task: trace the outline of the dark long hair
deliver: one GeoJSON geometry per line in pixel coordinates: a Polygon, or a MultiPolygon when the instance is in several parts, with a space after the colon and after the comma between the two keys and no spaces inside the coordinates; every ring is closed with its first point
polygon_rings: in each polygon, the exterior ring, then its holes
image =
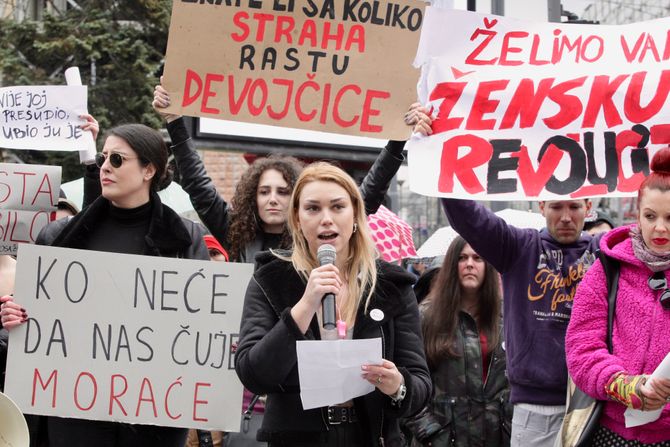
{"type": "MultiPolygon", "coordinates": [[[[233,197],[231,201],[230,227],[227,233],[227,244],[231,260],[239,260],[245,246],[254,240],[257,234],[263,230],[256,199],[258,185],[262,174],[269,169],[273,169],[281,173],[291,192],[303,167],[302,163],[294,157],[272,155],[265,158],[259,158],[251,164],[238,183],[233,197]]],[[[288,226],[284,225],[281,248],[289,248],[291,244],[291,238],[288,226]]],[[[250,263],[254,260],[245,260],[250,263]]]]}
{"type": "MultiPolygon", "coordinates": [[[[430,368],[435,367],[443,357],[448,356],[457,357],[461,354],[455,344],[457,330],[463,295],[458,270],[460,254],[467,243],[460,235],[450,245],[439,273],[433,280],[430,293],[423,304],[428,309],[423,312],[422,327],[426,355],[430,368]]],[[[484,332],[491,348],[497,346],[500,341],[499,325],[501,297],[499,277],[498,272],[485,260],[485,274],[483,282],[478,292],[479,296],[479,330],[484,332]]]]}
{"type": "Polygon", "coordinates": [[[141,124],[124,124],[115,127],[107,131],[106,136],[115,136],[121,138],[132,148],[139,158],[140,163],[144,166],[152,163],[157,171],[152,179],[151,186],[152,191],[159,191],[166,188],[172,180],[172,173],[168,168],[168,148],[161,134],[156,130],[141,124]]]}

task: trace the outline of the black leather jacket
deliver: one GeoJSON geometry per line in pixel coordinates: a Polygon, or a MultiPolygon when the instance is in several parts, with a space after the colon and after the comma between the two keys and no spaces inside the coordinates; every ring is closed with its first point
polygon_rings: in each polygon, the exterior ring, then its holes
{"type": "MultiPolygon", "coordinates": [[[[195,210],[205,226],[218,241],[225,243],[230,223],[228,203],[218,194],[215,186],[209,177],[186,127],[182,117],[167,124],[167,128],[172,142],[171,148],[179,174],[181,186],[189,195],[195,210]]],[[[367,214],[374,214],[382,203],[391,181],[404,159],[402,153],[405,143],[401,141],[390,141],[386,148],[382,150],[360,186],[367,214]]],[[[233,261],[248,262],[253,262],[255,254],[262,249],[262,241],[257,238],[241,251],[240,258],[233,261]]]]}
{"type": "MultiPolygon", "coordinates": [[[[320,339],[318,321],[315,315],[306,334],[302,333],[291,316],[290,309],[299,301],[305,290],[306,283],[297,273],[290,262],[279,259],[268,252],[263,252],[257,257],[258,267],[246,292],[239,343],[236,355],[236,371],[246,388],[257,394],[267,394],[266,409],[262,427],[257,434],[260,441],[282,440],[289,443],[293,438],[306,442],[328,429],[326,408],[303,410],[301,405],[296,350],[296,340],[320,339]]],[[[418,308],[411,286],[414,278],[399,267],[379,260],[377,284],[366,313],[363,302],[358,311],[353,332],[353,339],[382,338],[383,357],[395,363],[403,376],[407,387],[407,393],[400,406],[393,406],[390,397],[377,390],[354,399],[354,405],[369,446],[405,446],[398,424],[398,418],[411,416],[419,411],[428,403],[431,392],[431,382],[424,354],[420,332],[418,308]],[[383,313],[383,319],[377,322],[369,316],[369,310],[380,309],[383,313]]]]}

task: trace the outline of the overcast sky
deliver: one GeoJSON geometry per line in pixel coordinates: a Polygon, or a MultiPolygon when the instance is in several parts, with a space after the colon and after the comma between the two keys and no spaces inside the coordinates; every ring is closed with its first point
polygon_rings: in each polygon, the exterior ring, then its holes
{"type": "Polygon", "coordinates": [[[590,4],[594,3],[593,1],[583,0],[562,0],[561,2],[563,6],[564,10],[567,10],[576,14],[581,17],[583,12],[590,4]]]}
{"type": "MultiPolygon", "coordinates": [[[[564,9],[574,13],[581,17],[583,11],[594,1],[584,0],[561,0],[564,9]]],[[[482,12],[490,12],[490,0],[477,0],[478,9],[482,12]]],[[[458,9],[466,9],[467,0],[453,0],[454,7],[458,9]]],[[[449,2],[449,0],[439,0],[442,1],[449,2]]]]}

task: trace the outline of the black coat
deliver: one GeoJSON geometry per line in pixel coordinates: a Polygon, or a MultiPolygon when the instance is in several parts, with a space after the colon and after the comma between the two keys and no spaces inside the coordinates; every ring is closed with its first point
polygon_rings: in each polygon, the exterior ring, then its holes
{"type": "MultiPolygon", "coordinates": [[[[199,224],[181,217],[170,208],[162,204],[157,193],[152,192],[150,199],[152,203],[151,219],[147,235],[145,237],[145,249],[143,254],[152,256],[173,257],[191,259],[209,260],[208,251],[203,239],[204,231],[199,224]]],[[[106,217],[110,203],[101,195],[74,217],[61,219],[51,223],[41,230],[36,240],[36,244],[62,247],[86,249],[91,231],[100,221],[106,217]]],[[[46,422],[46,417],[40,416],[28,416],[28,424],[31,435],[31,446],[37,446],[48,445],[46,422]]],[[[185,430],[168,428],[170,435],[178,439],[181,435],[185,438],[185,430]]]]}
{"type": "MultiPolygon", "coordinates": [[[[304,410],[301,405],[296,352],[296,340],[321,339],[316,315],[306,334],[302,334],[290,314],[291,307],[296,304],[304,293],[306,283],[297,273],[290,262],[279,259],[268,253],[262,253],[257,259],[259,267],[251,280],[246,293],[239,344],[236,355],[236,370],[245,387],[255,393],[268,395],[262,428],[258,431],[258,439],[263,441],[299,439],[304,442],[328,429],[325,408],[304,410]]],[[[376,390],[353,401],[369,445],[404,446],[397,418],[410,416],[421,410],[428,402],[431,394],[431,382],[425,358],[421,336],[418,309],[412,289],[413,277],[399,267],[383,262],[378,262],[378,281],[367,310],[380,309],[385,314],[382,321],[374,321],[364,310],[364,304],[359,308],[353,332],[353,339],[382,338],[383,357],[395,363],[405,380],[407,395],[400,406],[393,406],[391,398],[376,390]]]]}
{"type": "MultiPolygon", "coordinates": [[[[152,193],[150,199],[152,203],[152,213],[148,233],[145,238],[145,248],[144,255],[209,260],[208,251],[203,239],[205,232],[199,224],[181,217],[169,207],[161,203],[158,194],[152,193]]],[[[92,229],[106,216],[110,201],[101,196],[78,214],[70,219],[61,219],[51,223],[42,229],[36,240],[36,244],[72,248],[85,249],[92,229]]]]}

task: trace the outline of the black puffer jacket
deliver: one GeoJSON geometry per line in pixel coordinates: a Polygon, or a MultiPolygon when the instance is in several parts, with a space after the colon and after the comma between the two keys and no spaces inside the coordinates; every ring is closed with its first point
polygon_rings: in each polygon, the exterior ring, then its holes
{"type": "MultiPolygon", "coordinates": [[[[195,210],[203,223],[217,240],[225,244],[230,224],[229,209],[227,202],[219,195],[216,188],[208,175],[182,118],[167,123],[167,127],[172,143],[171,148],[180,177],[180,184],[190,197],[195,210]]],[[[381,151],[375,162],[361,184],[360,188],[365,204],[366,214],[374,214],[382,203],[391,181],[404,159],[401,153],[406,142],[400,141],[389,141],[385,149],[381,151]]],[[[240,258],[233,261],[248,262],[253,262],[256,253],[262,249],[263,241],[258,238],[240,251],[240,258]]]]}
{"type": "MultiPolygon", "coordinates": [[[[162,204],[157,193],[153,192],[150,198],[152,205],[152,215],[148,233],[145,237],[145,248],[144,255],[192,259],[209,260],[208,251],[203,241],[204,232],[201,226],[194,222],[181,217],[170,208],[162,204]]],[[[61,219],[51,223],[42,229],[36,240],[36,244],[85,249],[87,245],[91,229],[95,228],[97,223],[106,216],[110,201],[101,196],[78,214],[70,219],[61,219]]]]}
{"type": "MultiPolygon", "coordinates": [[[[255,393],[268,395],[262,428],[258,431],[258,438],[263,441],[299,439],[304,442],[328,429],[325,408],[304,410],[301,405],[295,341],[309,339],[321,339],[316,315],[312,321],[307,333],[303,335],[290,314],[290,309],[303,295],[306,284],[290,263],[265,252],[256,259],[259,266],[246,292],[239,343],[236,355],[236,370],[245,387],[255,393]]],[[[369,445],[405,446],[398,424],[398,418],[411,416],[419,411],[428,403],[431,392],[431,383],[421,340],[418,308],[411,287],[414,278],[399,267],[380,261],[378,265],[378,281],[367,310],[380,309],[384,316],[382,321],[374,321],[364,310],[364,304],[359,308],[353,332],[353,339],[382,338],[383,357],[395,363],[403,376],[407,387],[407,394],[399,407],[393,406],[390,398],[377,390],[353,400],[369,445]]]]}

